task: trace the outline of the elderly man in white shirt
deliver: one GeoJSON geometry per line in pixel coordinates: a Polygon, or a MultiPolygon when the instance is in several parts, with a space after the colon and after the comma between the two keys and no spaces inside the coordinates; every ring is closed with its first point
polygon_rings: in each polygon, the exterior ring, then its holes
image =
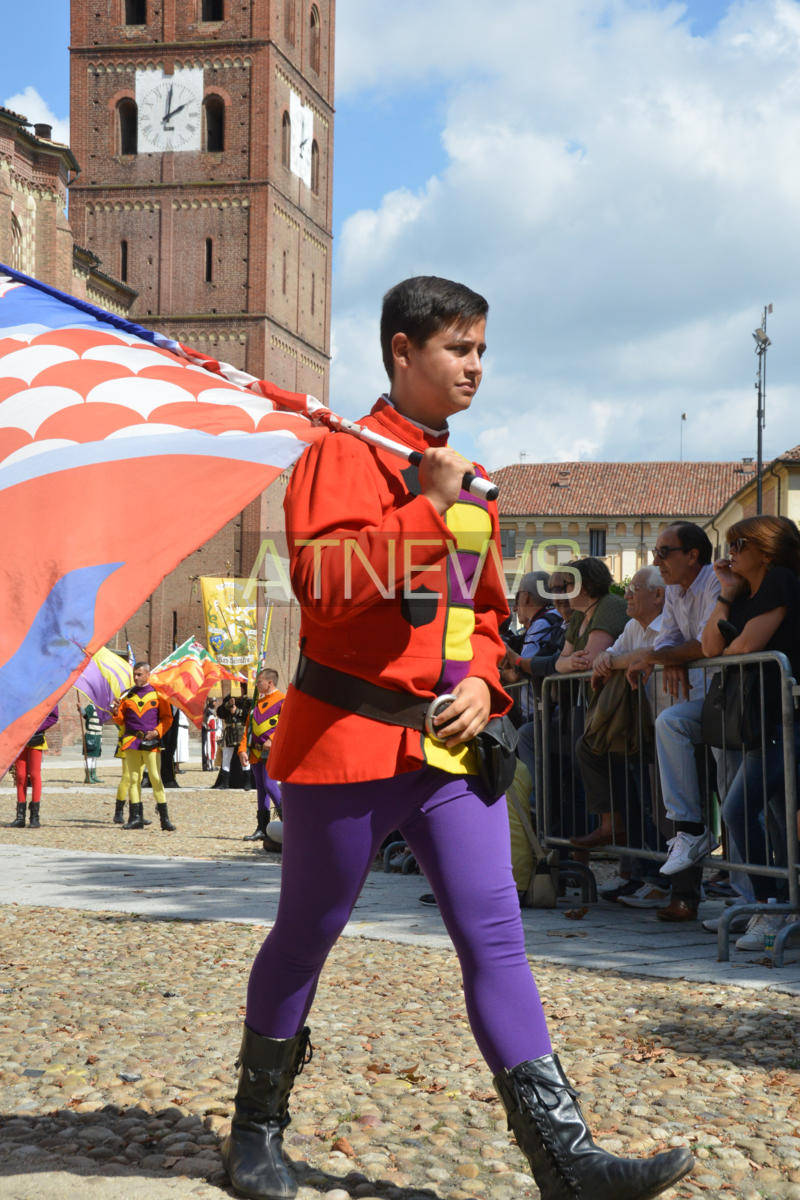
{"type": "MultiPolygon", "coordinates": [[[[628,668],[628,676],[633,684],[641,674],[647,679],[655,663],[664,664],[664,687],[675,697],[685,694],[686,700],[663,710],[656,719],[656,746],[666,816],[675,823],[676,835],[670,841],[670,854],[661,869],[663,876],[690,872],[684,895],[678,896],[675,883],[671,905],[657,913],[660,919],[671,921],[695,920],[699,901],[701,870],[693,871],[718,845],[705,821],[694,747],[701,743],[701,716],[704,691],[703,670],[687,672],[686,664],[702,657],[701,634],[716,604],[720,584],[711,565],[712,547],[705,531],[687,521],[667,527],[659,536],[653,553],[666,586],[666,599],[660,632],[652,648],[638,652],[628,668]]],[[[722,765],[722,752],[714,752],[720,769],[722,765]]]]}
{"type": "MultiPolygon", "coordinates": [[[[628,814],[624,810],[629,796],[627,772],[631,764],[619,755],[597,754],[591,751],[581,737],[576,745],[576,754],[586,793],[588,811],[601,815],[600,825],[589,835],[570,839],[574,845],[587,849],[613,843],[626,844],[628,814]]],[[[646,566],[636,572],[626,590],[627,610],[630,618],[623,631],[609,649],[600,653],[594,660],[592,685],[597,688],[616,670],[625,670],[636,658],[640,650],[653,648],[660,633],[665,592],[661,574],[656,566],[646,566]]],[[[601,892],[605,898],[615,900],[631,897],[646,900],[640,907],[654,907],[669,902],[669,891],[656,886],[657,867],[639,859],[625,861],[626,878],[621,877],[601,892]]],[[[653,680],[647,683],[652,708],[655,712],[653,680]]],[[[645,779],[642,790],[649,795],[649,779],[645,779]]]]}

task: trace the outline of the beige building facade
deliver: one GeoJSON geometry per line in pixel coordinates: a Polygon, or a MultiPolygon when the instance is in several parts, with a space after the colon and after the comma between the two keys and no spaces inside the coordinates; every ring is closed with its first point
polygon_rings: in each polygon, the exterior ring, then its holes
{"type": "MultiPolygon", "coordinates": [[[[762,473],[762,511],[766,514],[786,516],[800,526],[800,444],[783,454],[766,465],[762,473]]],[[[726,552],[725,533],[735,522],[757,514],[757,482],[754,467],[746,465],[744,472],[744,481],[713,518],[706,523],[705,528],[715,548],[715,558],[723,556],[726,552]]]]}

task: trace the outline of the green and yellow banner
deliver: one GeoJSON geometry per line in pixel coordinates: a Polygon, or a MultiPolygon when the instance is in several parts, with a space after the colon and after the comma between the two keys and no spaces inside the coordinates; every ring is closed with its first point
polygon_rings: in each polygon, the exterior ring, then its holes
{"type": "Polygon", "coordinates": [[[246,589],[249,582],[246,578],[233,578],[201,577],[200,582],[208,648],[221,665],[243,672],[252,672],[257,666],[259,653],[257,629],[257,611],[255,592],[250,600],[245,599],[246,589]]]}

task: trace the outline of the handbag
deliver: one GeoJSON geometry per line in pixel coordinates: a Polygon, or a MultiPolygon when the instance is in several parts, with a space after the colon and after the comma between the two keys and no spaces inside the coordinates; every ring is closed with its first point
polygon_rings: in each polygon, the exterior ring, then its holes
{"type": "Polygon", "coordinates": [[[631,688],[625,677],[624,670],[614,672],[592,696],[587,712],[582,738],[585,746],[595,755],[613,753],[623,755],[635,755],[642,754],[652,759],[654,735],[653,720],[646,692],[642,689],[638,694],[631,688]],[[641,726],[640,719],[639,704],[641,704],[641,726]]]}
{"type": "Polygon", "coordinates": [[[701,719],[702,740],[708,745],[715,748],[751,750],[761,745],[762,731],[769,732],[778,719],[777,689],[762,687],[761,672],[757,664],[743,667],[732,667],[715,674],[710,682],[703,704],[701,719]]]}
{"type": "Polygon", "coordinates": [[[521,898],[521,906],[533,908],[553,908],[557,906],[559,883],[559,850],[546,851],[534,830],[526,804],[521,802],[518,790],[511,788],[508,792],[508,797],[518,818],[531,850],[533,858],[533,867],[527,887],[521,898]]]}
{"type": "Polygon", "coordinates": [[[505,793],[513,780],[517,763],[516,751],[518,731],[507,715],[490,719],[484,729],[473,738],[469,744],[474,753],[478,768],[479,777],[489,803],[493,803],[505,793]]]}

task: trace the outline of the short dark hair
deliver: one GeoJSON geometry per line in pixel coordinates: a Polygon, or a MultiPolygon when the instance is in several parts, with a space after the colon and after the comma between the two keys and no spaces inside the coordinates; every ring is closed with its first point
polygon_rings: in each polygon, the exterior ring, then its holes
{"type": "Polygon", "coordinates": [[[141,660],[134,662],[133,667],[133,671],[143,668],[150,670],[152,665],[146,660],[141,660]]]}
{"type": "Polygon", "coordinates": [[[708,536],[702,528],[690,522],[677,522],[667,527],[675,530],[682,550],[687,553],[694,549],[698,552],[698,562],[700,566],[708,564],[712,561],[713,551],[712,544],[708,536]]]}
{"type": "Polygon", "coordinates": [[[277,670],[276,669],[268,667],[262,667],[257,672],[255,678],[257,679],[262,676],[269,676],[276,684],[279,677],[277,670]]]}
{"type": "Polygon", "coordinates": [[[600,558],[589,556],[574,560],[568,565],[574,568],[580,576],[583,589],[587,595],[594,599],[600,598],[609,593],[613,578],[607,565],[600,558]]]}
{"type": "Polygon", "coordinates": [[[392,339],[396,333],[405,333],[415,345],[420,346],[441,329],[451,327],[463,328],[488,315],[488,303],[485,298],[462,284],[434,276],[419,276],[407,279],[391,288],[384,296],[380,327],[380,334],[383,362],[389,378],[393,378],[392,339]]]}

